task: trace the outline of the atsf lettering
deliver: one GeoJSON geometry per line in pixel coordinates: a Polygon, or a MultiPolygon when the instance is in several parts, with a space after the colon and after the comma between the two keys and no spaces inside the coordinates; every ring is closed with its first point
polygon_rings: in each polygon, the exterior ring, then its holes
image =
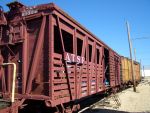
{"type": "Polygon", "coordinates": [[[72,63],[83,64],[85,60],[85,58],[80,56],[76,56],[75,54],[71,54],[66,52],[64,57],[66,61],[72,63]]]}

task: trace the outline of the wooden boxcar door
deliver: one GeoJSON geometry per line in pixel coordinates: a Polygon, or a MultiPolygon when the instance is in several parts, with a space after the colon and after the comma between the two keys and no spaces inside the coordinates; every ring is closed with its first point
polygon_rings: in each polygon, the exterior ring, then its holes
{"type": "Polygon", "coordinates": [[[110,86],[113,87],[115,86],[115,65],[114,56],[114,52],[110,51],[109,52],[110,56],[109,54],[109,61],[110,69],[109,67],[110,75],[110,86]]]}

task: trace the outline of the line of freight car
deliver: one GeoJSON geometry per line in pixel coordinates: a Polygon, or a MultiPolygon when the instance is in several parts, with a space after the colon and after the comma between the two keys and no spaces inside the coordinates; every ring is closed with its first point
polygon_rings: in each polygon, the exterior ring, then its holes
{"type": "Polygon", "coordinates": [[[1,112],[6,113],[8,112],[15,113],[23,111],[27,108],[35,108],[35,112],[42,109],[55,108],[59,112],[67,112],[66,109],[69,109],[67,105],[70,105],[70,110],[72,111],[79,108],[79,103],[75,103],[82,100],[92,95],[102,93],[110,89],[114,89],[118,88],[121,84],[120,73],[120,69],[121,57],[114,51],[103,42],[97,38],[90,32],[69,16],[53,3],[49,4],[44,4],[32,7],[26,6],[16,1],[7,5],[11,11],[5,12],[0,8],[0,75],[0,87],[1,97],[6,103],[6,108],[0,111],[1,112]],[[8,108],[8,103],[10,104],[8,108]]]}

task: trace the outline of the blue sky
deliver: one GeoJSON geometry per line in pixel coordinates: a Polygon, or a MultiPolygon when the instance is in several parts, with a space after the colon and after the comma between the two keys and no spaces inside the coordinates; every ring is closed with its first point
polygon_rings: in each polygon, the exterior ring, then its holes
{"type": "MultiPolygon", "coordinates": [[[[138,61],[142,60],[142,65],[150,65],[150,12],[150,0],[21,0],[19,1],[26,5],[33,6],[39,4],[48,3],[52,2],[56,4],[62,9],[94,34],[121,55],[128,57],[129,57],[129,48],[127,35],[126,24],[125,25],[126,20],[129,22],[130,26],[131,37],[132,39],[139,38],[144,38],[142,39],[137,39],[132,41],[133,45],[133,48],[137,49],[136,50],[136,56],[138,61]],[[148,37],[147,39],[143,37],[148,37]]],[[[0,5],[3,6],[4,10],[6,11],[9,9],[4,5],[6,4],[12,1],[13,0],[0,0],[0,5]]]]}

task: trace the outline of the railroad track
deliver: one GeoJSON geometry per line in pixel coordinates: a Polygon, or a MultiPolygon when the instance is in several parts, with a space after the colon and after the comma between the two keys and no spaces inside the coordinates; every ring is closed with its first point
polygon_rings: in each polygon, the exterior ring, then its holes
{"type": "MultiPolygon", "coordinates": [[[[96,100],[97,96],[94,101],[94,99],[92,100],[93,102],[94,103],[90,102],[93,104],[91,104],[87,102],[84,104],[88,104],[85,106],[83,106],[85,107],[81,109],[78,113],[90,113],[94,111],[97,111],[96,109],[100,109],[104,111],[106,107],[107,108],[111,108],[115,109],[119,108],[119,107],[121,104],[120,100],[117,94],[112,94],[106,97],[102,97],[98,99],[97,98],[96,100]],[[112,101],[114,103],[112,106],[112,101]]],[[[108,111],[107,109],[106,111],[108,111]]],[[[97,113],[99,112],[95,112],[97,113]]]]}

